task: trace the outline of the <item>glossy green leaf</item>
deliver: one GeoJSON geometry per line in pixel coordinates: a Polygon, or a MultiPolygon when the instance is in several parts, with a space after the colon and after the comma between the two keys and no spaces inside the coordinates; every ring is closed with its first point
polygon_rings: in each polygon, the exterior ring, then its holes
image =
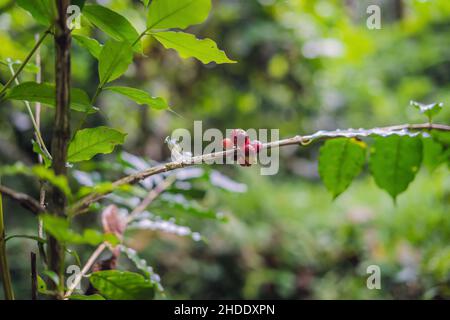
{"type": "Polygon", "coordinates": [[[56,10],[55,1],[51,0],[17,0],[16,3],[21,7],[30,13],[37,22],[43,25],[48,26],[52,24],[55,19],[56,15],[56,10]]]}
{"type": "Polygon", "coordinates": [[[78,131],[69,146],[68,153],[68,162],[78,162],[88,160],[98,154],[107,154],[112,152],[116,145],[123,144],[127,134],[111,128],[100,126],[102,127],[91,128],[80,130],[78,131]]]}
{"type": "Polygon", "coordinates": [[[31,169],[34,175],[38,177],[42,180],[48,181],[51,184],[55,186],[61,190],[65,195],[70,197],[71,195],[71,190],[70,188],[66,177],[62,175],[56,175],[52,169],[46,168],[43,166],[37,165],[39,166],[35,166],[31,169]]]}
{"type": "MultiPolygon", "coordinates": [[[[117,41],[124,41],[132,45],[138,40],[139,34],[134,27],[125,17],[114,11],[101,5],[93,4],[86,4],[83,10],[83,14],[90,22],[117,41]]],[[[139,52],[142,51],[142,46],[139,41],[134,45],[134,49],[139,52]]]]}
{"type": "Polygon", "coordinates": [[[88,50],[91,55],[98,59],[102,50],[102,45],[96,40],[87,36],[74,34],[72,37],[83,47],[88,50]]]}
{"type": "Polygon", "coordinates": [[[436,115],[441,111],[443,107],[443,103],[441,103],[423,104],[415,101],[410,101],[410,105],[414,107],[419,110],[421,114],[423,114],[428,117],[429,121],[431,122],[432,118],[436,115]]]}
{"type": "Polygon", "coordinates": [[[188,58],[193,57],[205,64],[212,62],[219,64],[228,63],[234,63],[237,62],[229,59],[224,51],[218,49],[217,45],[212,39],[197,39],[194,35],[181,32],[162,32],[154,33],[153,35],[165,48],[176,50],[182,58],[188,58]]]}
{"type": "Polygon", "coordinates": [[[211,0],[153,0],[150,5],[147,23],[147,27],[150,29],[161,29],[178,28],[183,29],[191,25],[199,24],[206,20],[211,8],[211,0]]]}
{"type": "Polygon", "coordinates": [[[105,271],[101,271],[92,273],[89,278],[92,285],[98,290],[100,294],[108,299],[115,300],[150,300],[154,298],[155,290],[154,286],[150,280],[146,279],[141,275],[133,272],[114,270],[109,270],[105,271]]]}
{"type": "Polygon", "coordinates": [[[365,163],[366,157],[366,147],[365,143],[355,139],[340,138],[329,140],[320,148],[319,166],[319,173],[325,185],[335,198],[345,191],[351,183],[354,178],[360,173],[365,163]]]}
{"type": "Polygon", "coordinates": [[[104,297],[98,294],[94,294],[92,295],[71,295],[69,298],[69,300],[106,300],[104,297]]]}
{"type": "MultiPolygon", "coordinates": [[[[39,102],[46,105],[54,107],[56,102],[55,94],[56,90],[54,85],[49,83],[24,82],[16,86],[9,90],[5,98],[7,99],[14,100],[34,102],[39,102]]],[[[96,108],[91,105],[89,97],[82,89],[71,88],[70,106],[72,110],[83,112],[87,111],[90,113],[96,112],[96,108]]]]}
{"type": "Polygon", "coordinates": [[[47,286],[44,280],[38,275],[37,276],[37,288],[38,292],[43,294],[47,294],[47,286]]]}
{"type": "Polygon", "coordinates": [[[148,93],[144,91],[135,88],[125,87],[120,87],[114,86],[116,87],[107,87],[104,89],[118,93],[129,98],[134,101],[138,104],[143,105],[147,105],[155,109],[161,110],[170,108],[164,99],[157,97],[153,97],[148,93]]]}
{"type": "Polygon", "coordinates": [[[412,182],[416,174],[420,167],[422,160],[422,141],[420,137],[415,137],[395,135],[385,137],[379,137],[375,138],[375,143],[372,150],[370,160],[370,169],[377,185],[388,192],[395,200],[398,195],[407,189],[408,185],[412,182]]]}
{"type": "Polygon", "coordinates": [[[109,40],[103,47],[99,57],[99,69],[100,87],[107,83],[116,79],[125,73],[132,61],[133,57],[133,52],[129,43],[124,41],[121,42],[113,40],[109,40]]]}

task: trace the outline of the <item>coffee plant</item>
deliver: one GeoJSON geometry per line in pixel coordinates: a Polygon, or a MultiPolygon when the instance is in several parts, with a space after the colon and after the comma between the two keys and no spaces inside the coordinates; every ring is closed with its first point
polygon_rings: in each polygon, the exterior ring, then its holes
{"type": "Polygon", "coordinates": [[[211,0],[142,0],[142,9],[148,12],[145,30],[141,32],[124,16],[104,6],[81,0],[17,0],[15,4],[29,13],[41,30],[40,36],[23,61],[12,58],[0,63],[11,74],[9,80],[0,86],[1,107],[6,108],[5,101],[23,102],[34,127],[33,151],[38,162],[32,166],[19,163],[0,167],[0,176],[24,175],[41,182],[40,199],[0,184],[0,252],[2,281],[6,299],[15,299],[6,254],[6,245],[10,239],[19,237],[37,242],[42,270],[38,275],[36,265],[32,273],[34,297],[64,299],[151,299],[165,294],[162,282],[156,271],[127,246],[127,234],[135,229],[158,230],[200,241],[203,236],[183,225],[186,215],[223,222],[227,217],[199,205],[197,201],[204,196],[204,190],[210,188],[224,188],[234,192],[240,189],[238,184],[209,166],[197,166],[207,160],[234,156],[241,167],[254,164],[259,151],[293,145],[306,147],[313,143],[322,143],[318,160],[320,177],[334,198],[342,194],[367,165],[377,185],[394,199],[408,188],[422,164],[433,167],[443,163],[450,165],[450,125],[433,123],[433,118],[443,107],[442,103],[424,104],[412,101],[409,112],[421,112],[427,121],[420,124],[404,124],[368,129],[350,129],[318,132],[265,143],[249,140],[244,129],[234,130],[231,136],[223,141],[224,151],[188,157],[165,163],[155,163],[122,151],[114,163],[97,161],[92,164],[96,171],[83,170],[82,164],[101,154],[109,154],[126,140],[127,133],[105,126],[86,128],[86,120],[101,111],[96,105],[98,98],[106,91],[121,95],[142,106],[176,113],[166,100],[139,88],[113,85],[114,81],[122,76],[136,57],[145,58],[143,40],[151,38],[167,49],[175,50],[182,58],[194,58],[205,64],[236,63],[210,39],[199,39],[185,29],[206,21],[211,9],[211,0]],[[93,96],[71,85],[72,43],[89,53],[98,66],[98,85],[93,96]],[[3,217],[2,196],[17,202],[37,217],[37,235],[6,234],[3,217]],[[32,60],[44,41],[54,41],[54,79],[21,82],[22,73],[37,73],[41,67],[32,60]],[[54,113],[53,136],[49,144],[42,137],[38,113],[32,110],[31,103],[42,104],[46,111],[54,113]],[[73,229],[73,220],[86,213],[101,215],[102,229],[73,229]],[[73,247],[78,245],[92,246],[92,255],[82,263],[73,247]],[[68,21],[74,5],[81,10],[82,28],[71,25],[68,21]],[[120,254],[135,265],[137,272],[121,270],[117,264],[120,254]],[[66,280],[68,261],[72,261],[80,269],[66,280]],[[79,125],[71,128],[71,117],[75,112],[81,115],[79,125]],[[83,278],[89,278],[89,286],[83,290],[78,289],[83,278]],[[105,250],[111,252],[108,259],[98,259],[105,250]],[[91,35],[101,34],[102,43],[91,35]],[[241,145],[236,141],[241,135],[245,142],[241,145]],[[120,178],[111,181],[111,172],[120,178]]]}

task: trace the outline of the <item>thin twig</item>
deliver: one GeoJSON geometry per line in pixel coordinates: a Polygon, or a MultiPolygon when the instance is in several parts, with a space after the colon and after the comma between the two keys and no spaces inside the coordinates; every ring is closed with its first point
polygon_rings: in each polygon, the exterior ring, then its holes
{"type": "MultiPolygon", "coordinates": [[[[207,163],[213,160],[222,158],[225,156],[230,156],[235,153],[235,149],[225,151],[212,153],[193,157],[188,160],[178,161],[171,162],[146,169],[137,173],[131,174],[113,182],[113,188],[103,193],[92,193],[83,198],[73,205],[70,210],[72,216],[86,212],[91,204],[100,200],[108,194],[112,192],[117,188],[126,185],[134,184],[147,178],[154,175],[198,164],[207,163]]],[[[354,129],[330,131],[319,131],[313,134],[303,136],[299,135],[294,137],[263,144],[263,149],[277,148],[290,145],[307,145],[315,141],[331,139],[341,137],[366,137],[372,134],[389,133],[400,132],[406,130],[429,130],[450,131],[450,126],[441,124],[434,124],[426,123],[424,124],[405,124],[378,128],[370,129],[354,129]]]]}
{"type": "MultiPolygon", "coordinates": [[[[36,55],[35,62],[38,68],[38,71],[36,75],[36,82],[41,84],[42,80],[42,74],[41,51],[39,46],[36,55]]],[[[39,202],[41,207],[45,208],[46,194],[45,185],[45,181],[41,180],[40,183],[39,198],[39,202]]],[[[41,103],[36,101],[35,108],[35,114],[37,127],[40,133],[41,121],[41,103]]],[[[39,253],[42,260],[45,266],[47,265],[47,259],[43,243],[38,241],[37,246],[38,244],[39,253]]],[[[39,238],[44,238],[44,232],[43,221],[41,217],[38,217],[38,234],[39,238]]],[[[41,154],[38,154],[38,161],[41,165],[45,162],[41,154]]],[[[38,33],[34,36],[37,43],[39,37],[38,33]]]]}
{"type": "Polygon", "coordinates": [[[45,212],[45,208],[41,207],[41,206],[37,200],[27,194],[15,191],[15,190],[9,188],[2,185],[0,185],[0,194],[2,194],[9,198],[18,202],[25,208],[37,215],[45,212]]]}
{"type": "Polygon", "coordinates": [[[4,290],[4,295],[6,300],[14,300],[14,294],[12,284],[10,271],[6,253],[6,249],[5,230],[3,208],[2,198],[2,194],[0,191],[0,277],[2,281],[4,290]]]}
{"type": "Polygon", "coordinates": [[[128,222],[130,222],[134,219],[146,209],[157,197],[173,184],[176,180],[176,176],[175,175],[171,175],[162,181],[152,189],[150,191],[148,194],[142,201],[139,205],[135,207],[128,217],[128,222]]]}
{"type": "Polygon", "coordinates": [[[67,291],[64,296],[64,300],[65,298],[67,300],[70,295],[71,295],[82,279],[87,273],[100,255],[106,248],[108,246],[104,243],[101,243],[97,248],[92,254],[84,266],[81,271],[76,277],[73,282],[69,287],[67,291]]]}

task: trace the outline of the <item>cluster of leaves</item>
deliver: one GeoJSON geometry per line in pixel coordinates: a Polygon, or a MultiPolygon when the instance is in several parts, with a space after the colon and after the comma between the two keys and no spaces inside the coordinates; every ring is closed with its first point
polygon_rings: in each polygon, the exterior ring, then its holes
{"type": "MultiPolygon", "coordinates": [[[[367,133],[374,136],[374,142],[370,149],[369,167],[377,185],[388,192],[395,201],[396,197],[407,189],[409,184],[413,181],[423,161],[432,170],[442,163],[450,164],[450,153],[448,137],[448,133],[431,130],[427,133],[415,133],[407,131],[389,132],[385,134],[374,131],[367,133]]],[[[330,139],[321,147],[319,161],[319,173],[325,185],[335,198],[347,189],[355,177],[359,175],[366,163],[368,147],[366,143],[355,138],[344,138],[330,139]]],[[[431,122],[433,116],[441,110],[443,103],[437,103],[425,105],[412,101],[410,105],[418,108],[420,112],[426,115],[431,122]]]]}

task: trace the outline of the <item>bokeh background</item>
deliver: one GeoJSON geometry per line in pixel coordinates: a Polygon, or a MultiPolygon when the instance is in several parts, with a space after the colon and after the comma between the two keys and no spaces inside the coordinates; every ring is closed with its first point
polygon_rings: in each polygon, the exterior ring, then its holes
{"type": "MultiPolygon", "coordinates": [[[[446,106],[434,122],[450,123],[450,2],[446,0],[335,1],[331,0],[214,0],[212,13],[206,23],[189,29],[198,36],[212,38],[238,63],[233,65],[204,65],[192,59],[184,60],[149,39],[145,40],[145,57],[138,57],[119,83],[140,88],[167,99],[176,113],[150,110],[111,93],[103,93],[97,104],[102,111],[88,119],[88,126],[107,125],[130,133],[122,150],[146,160],[166,161],[170,153],[163,139],[178,127],[192,129],[194,120],[203,120],[203,128],[277,128],[283,137],[325,129],[380,126],[424,120],[408,106],[410,101],[443,102],[446,106]],[[381,6],[381,30],[369,30],[366,25],[368,4],[381,6]]],[[[139,252],[161,277],[166,293],[159,298],[334,299],[450,299],[450,179],[446,165],[432,169],[423,166],[408,190],[394,203],[387,193],[377,188],[366,170],[346,192],[334,201],[320,182],[317,171],[318,145],[305,148],[282,148],[279,175],[261,176],[258,168],[213,167],[245,186],[230,191],[213,185],[202,185],[202,194],[197,200],[203,207],[222,213],[228,218],[226,222],[183,216],[182,223],[203,236],[201,241],[160,232],[139,231],[127,235],[127,244],[139,252]],[[366,267],[374,264],[381,267],[381,290],[368,290],[366,267]]],[[[0,106],[0,163],[9,164],[19,161],[29,164],[37,162],[31,148],[32,130],[23,104],[5,103],[0,106]]],[[[42,31],[25,11],[5,0],[0,0],[0,59],[23,59],[34,43],[34,34],[42,31]]],[[[15,239],[7,242],[16,296],[25,299],[30,297],[29,254],[37,245],[29,240],[15,239]]],[[[97,85],[96,60],[74,42],[72,65],[74,86],[93,94],[97,85]]],[[[5,210],[8,234],[36,234],[36,219],[6,199],[5,210]]],[[[98,2],[123,14],[141,31],[145,26],[145,11],[139,1],[103,0],[98,2]]],[[[119,161],[111,155],[73,169],[114,176],[109,165],[119,161]]],[[[44,81],[53,81],[53,43],[47,39],[41,51],[44,81]]],[[[37,195],[38,184],[22,177],[3,177],[3,184],[37,195]]],[[[43,136],[48,141],[51,137],[53,109],[44,109],[42,120],[43,136]]],[[[92,214],[76,223],[100,227],[98,216],[92,214]]],[[[97,30],[95,34],[83,19],[81,33],[91,34],[101,41],[106,37],[97,30]]],[[[80,257],[84,261],[94,249],[79,246],[80,257]]],[[[3,83],[9,78],[8,69],[0,64],[0,78],[3,83]]],[[[162,205],[158,208],[171,217],[173,208],[162,205]]],[[[73,126],[77,124],[81,115],[73,114],[73,126]]],[[[23,75],[21,81],[33,79],[34,74],[23,75]]],[[[132,268],[125,259],[119,267],[132,268]]]]}

